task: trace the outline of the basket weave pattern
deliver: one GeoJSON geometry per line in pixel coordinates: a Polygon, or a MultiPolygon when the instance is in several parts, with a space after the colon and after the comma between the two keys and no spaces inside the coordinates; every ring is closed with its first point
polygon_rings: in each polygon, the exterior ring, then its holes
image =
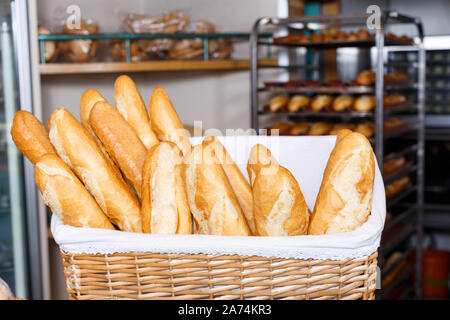
{"type": "Polygon", "coordinates": [[[103,255],[71,254],[62,252],[61,256],[66,280],[66,290],[70,299],[80,300],[97,299],[308,299],[360,299],[373,300],[376,284],[377,252],[365,257],[338,261],[326,260],[307,260],[219,255],[162,254],[146,253],[119,253],[103,255]]]}

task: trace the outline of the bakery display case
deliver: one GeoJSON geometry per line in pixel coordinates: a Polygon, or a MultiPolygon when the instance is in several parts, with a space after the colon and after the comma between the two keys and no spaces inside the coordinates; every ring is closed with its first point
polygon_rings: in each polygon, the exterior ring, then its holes
{"type": "Polygon", "coordinates": [[[382,288],[378,297],[384,299],[420,297],[420,276],[413,282],[413,275],[421,275],[422,210],[423,206],[424,172],[425,59],[425,52],[423,46],[423,29],[420,18],[406,16],[394,11],[382,12],[382,26],[371,33],[366,30],[367,15],[310,16],[284,19],[265,17],[255,21],[250,41],[251,49],[251,112],[252,128],[261,134],[300,135],[317,135],[336,134],[340,129],[348,128],[366,135],[372,143],[378,164],[383,174],[386,192],[387,219],[379,254],[382,288]],[[268,74],[259,62],[266,52],[277,48],[279,74],[268,74]],[[339,70],[339,60],[345,60],[345,65],[331,79],[322,55],[325,50],[334,51],[339,70]],[[413,39],[388,32],[391,25],[408,25],[414,27],[417,36],[413,39]],[[273,40],[258,36],[269,28],[275,29],[273,40]],[[347,72],[351,63],[361,68],[354,73],[347,72]],[[365,63],[360,63],[360,57],[365,55],[365,63]],[[412,255],[418,258],[412,264],[412,255]]]}

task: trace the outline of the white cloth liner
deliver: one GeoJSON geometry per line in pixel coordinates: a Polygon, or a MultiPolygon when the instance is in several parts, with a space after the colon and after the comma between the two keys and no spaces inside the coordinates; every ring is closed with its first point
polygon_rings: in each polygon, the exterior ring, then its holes
{"type": "MultiPolygon", "coordinates": [[[[174,253],[196,254],[257,256],[266,257],[304,259],[325,259],[338,260],[366,256],[376,251],[379,245],[385,219],[386,209],[384,184],[377,164],[376,167],[372,212],[365,224],[353,231],[339,234],[315,236],[311,235],[286,237],[249,237],[202,235],[179,235],[145,234],[90,228],[78,228],[62,224],[61,220],[53,213],[51,224],[52,235],[62,251],[71,253],[104,254],[131,252],[174,253]]],[[[248,180],[246,167],[250,149],[254,144],[259,143],[267,146],[282,165],[291,171],[299,183],[309,208],[313,209],[315,200],[329,155],[335,144],[335,136],[307,137],[228,136],[219,138],[248,180]]],[[[202,138],[196,137],[190,139],[194,145],[201,142],[202,138]]]]}

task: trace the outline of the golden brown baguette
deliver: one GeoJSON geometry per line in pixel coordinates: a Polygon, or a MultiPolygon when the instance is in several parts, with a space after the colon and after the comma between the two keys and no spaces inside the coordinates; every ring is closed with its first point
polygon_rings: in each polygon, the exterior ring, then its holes
{"type": "Polygon", "coordinates": [[[149,110],[151,122],[151,127],[161,141],[169,141],[175,143],[180,148],[185,156],[191,149],[191,144],[188,137],[187,132],[184,128],[165,90],[161,87],[156,87],[152,94],[149,105],[149,110]]]}
{"type": "Polygon", "coordinates": [[[338,135],[336,144],[330,156],[324,173],[322,183],[316,201],[310,224],[308,233],[312,235],[330,234],[351,231],[359,227],[367,220],[372,208],[372,203],[373,187],[375,171],[375,163],[372,148],[368,140],[361,134],[347,130],[341,130],[338,135]]]}
{"type": "Polygon", "coordinates": [[[34,174],[36,184],[40,191],[46,205],[50,207],[53,213],[61,219],[64,224],[76,227],[87,227],[92,228],[115,229],[95,200],[80,181],[73,173],[69,167],[55,154],[44,154],[36,163],[34,174]]]}
{"type": "Polygon", "coordinates": [[[287,110],[290,112],[295,112],[302,108],[303,109],[307,109],[310,103],[311,98],[305,95],[294,95],[289,101],[288,105],[287,106],[287,110]]]}
{"type": "Polygon", "coordinates": [[[121,115],[118,110],[113,107],[106,102],[99,102],[95,104],[91,111],[89,121],[93,130],[112,159],[121,170],[126,179],[133,187],[139,197],[141,196],[142,174],[142,170],[147,151],[145,147],[133,129],[125,119],[121,115]]]}
{"type": "Polygon", "coordinates": [[[174,144],[170,142],[161,142],[148,151],[143,170],[142,199],[141,213],[144,233],[185,234],[192,234],[192,219],[186,193],[185,182],[182,176],[182,154],[180,149],[174,144]]]}
{"type": "Polygon", "coordinates": [[[34,164],[43,155],[49,153],[57,154],[56,153],[49,139],[48,132],[44,126],[34,115],[27,111],[17,111],[14,116],[11,128],[11,135],[13,140],[18,148],[22,153],[26,157],[34,164]]]}
{"type": "Polygon", "coordinates": [[[256,235],[256,230],[253,213],[253,198],[251,188],[244,176],[230,156],[220,141],[214,136],[204,138],[203,143],[206,147],[210,147],[214,153],[222,167],[226,175],[236,197],[243,212],[252,234],[256,235]]]}
{"type": "Polygon", "coordinates": [[[336,97],[333,102],[332,109],[334,111],[343,111],[343,110],[351,108],[351,107],[353,103],[354,99],[352,96],[346,95],[340,95],[336,97]]]}
{"type": "Polygon", "coordinates": [[[199,144],[192,148],[191,152],[186,155],[184,161],[184,178],[186,182],[186,187],[189,206],[193,216],[196,226],[197,233],[201,234],[246,236],[250,235],[250,231],[241,209],[223,169],[214,155],[204,144],[199,144]]]}
{"type": "Polygon", "coordinates": [[[102,210],[114,224],[124,231],[141,232],[142,230],[139,202],[123,179],[106,159],[92,136],[65,108],[58,108],[53,113],[48,123],[50,130],[50,139],[58,154],[67,165],[71,168],[84,184],[88,190],[94,197],[102,210]]]}
{"type": "Polygon", "coordinates": [[[275,112],[282,108],[283,108],[287,105],[289,101],[289,97],[287,96],[276,96],[272,98],[271,98],[269,103],[269,107],[271,112],[275,112]]]}
{"type": "Polygon", "coordinates": [[[375,108],[376,103],[375,96],[371,95],[362,95],[355,100],[353,105],[353,109],[357,111],[364,112],[370,111],[375,108]]]}
{"type": "Polygon", "coordinates": [[[148,113],[145,104],[134,82],[129,76],[121,75],[115,80],[115,91],[114,95],[116,107],[125,120],[130,124],[146,148],[148,149],[160,142],[151,128],[148,113]]]}
{"type": "Polygon", "coordinates": [[[309,222],[310,213],[303,195],[297,181],[287,169],[279,165],[268,149],[261,145],[255,145],[251,150],[247,169],[252,182],[252,189],[254,204],[254,210],[255,222],[258,235],[263,236],[290,236],[306,234],[309,222]]]}

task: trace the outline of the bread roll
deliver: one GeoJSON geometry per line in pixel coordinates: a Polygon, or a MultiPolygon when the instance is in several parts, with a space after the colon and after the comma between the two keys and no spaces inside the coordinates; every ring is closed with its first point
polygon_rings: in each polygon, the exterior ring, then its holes
{"type": "Polygon", "coordinates": [[[316,201],[310,224],[308,233],[312,235],[330,234],[351,231],[362,225],[367,219],[371,212],[372,204],[373,187],[375,171],[375,162],[372,148],[368,140],[362,135],[358,133],[346,131],[341,131],[338,136],[336,144],[329,158],[316,201]]]}
{"type": "Polygon", "coordinates": [[[287,106],[287,110],[290,112],[295,112],[302,108],[305,109],[309,106],[310,100],[311,99],[307,96],[303,95],[294,95],[289,101],[288,105],[287,106]]]}
{"type": "Polygon", "coordinates": [[[116,107],[125,120],[130,124],[146,148],[148,149],[160,142],[151,128],[148,113],[145,104],[134,82],[129,76],[121,75],[115,80],[115,91],[114,95],[116,107]]]}
{"type": "Polygon", "coordinates": [[[352,106],[354,99],[352,96],[346,95],[339,95],[339,96],[335,98],[333,102],[332,109],[334,111],[342,111],[346,109],[350,109],[352,106]]]}
{"type": "Polygon", "coordinates": [[[96,135],[100,140],[108,153],[121,170],[126,179],[133,187],[139,197],[141,196],[142,174],[142,170],[147,151],[145,147],[133,129],[125,119],[121,115],[118,110],[113,107],[106,102],[98,101],[91,110],[89,121],[96,135]]]}
{"type": "Polygon", "coordinates": [[[285,96],[276,96],[272,98],[271,98],[269,103],[269,107],[271,112],[275,112],[283,108],[287,105],[289,101],[289,97],[285,96]]]}
{"type": "Polygon", "coordinates": [[[359,40],[369,40],[371,38],[370,34],[367,30],[363,29],[360,29],[356,34],[359,40]]]}
{"type": "Polygon", "coordinates": [[[376,103],[375,96],[371,95],[362,95],[356,99],[353,105],[353,109],[357,111],[364,112],[370,111],[374,109],[376,103]]]}
{"type": "Polygon", "coordinates": [[[401,104],[406,102],[406,98],[404,95],[396,93],[392,93],[384,96],[383,101],[385,107],[388,106],[392,106],[401,104]]]}
{"type": "Polygon", "coordinates": [[[410,180],[409,176],[407,176],[397,179],[390,183],[385,186],[386,198],[390,198],[407,187],[410,182],[410,180]]]}
{"type": "Polygon", "coordinates": [[[327,109],[329,108],[331,104],[333,99],[330,95],[320,94],[321,95],[316,95],[312,100],[310,107],[311,110],[316,112],[319,111],[320,111],[325,108],[327,109]]]}
{"type": "Polygon", "coordinates": [[[247,167],[249,176],[251,176],[254,207],[255,222],[258,235],[265,236],[290,236],[306,234],[309,221],[310,213],[297,181],[287,169],[279,165],[268,149],[261,145],[255,145],[250,152],[249,162],[247,167]]]}
{"type": "Polygon", "coordinates": [[[141,232],[142,230],[139,201],[138,201],[123,179],[106,159],[94,139],[84,127],[64,108],[58,108],[53,113],[48,123],[50,130],[50,139],[58,154],[67,165],[71,168],[84,184],[88,190],[94,197],[100,207],[110,220],[114,224],[124,231],[141,232]]]}
{"type": "Polygon", "coordinates": [[[50,141],[48,132],[42,123],[32,114],[30,112],[21,110],[16,112],[14,116],[11,128],[11,136],[17,147],[22,153],[26,157],[34,164],[43,155],[48,153],[57,154],[50,141]]]}
{"type": "Polygon", "coordinates": [[[42,195],[45,204],[51,208],[52,212],[56,214],[62,221],[66,225],[70,225],[76,227],[101,228],[106,229],[115,229],[95,200],[80,181],[73,173],[67,165],[55,154],[45,154],[36,162],[36,166],[34,171],[35,181],[42,195]]]}
{"type": "Polygon", "coordinates": [[[242,173],[226,150],[225,148],[217,138],[213,136],[208,136],[203,141],[204,146],[211,148],[222,167],[239,204],[243,212],[251,232],[254,236],[256,234],[256,230],[253,213],[253,199],[251,187],[245,178],[242,173]]]}
{"type": "Polygon", "coordinates": [[[247,236],[250,235],[250,231],[242,211],[225,173],[214,154],[210,149],[203,144],[198,144],[185,156],[184,163],[184,173],[189,206],[193,216],[196,226],[197,233],[203,234],[247,236]]]}
{"type": "Polygon", "coordinates": [[[289,130],[289,134],[292,135],[303,135],[307,133],[310,127],[310,124],[308,123],[295,123],[289,130]]]}
{"type": "Polygon", "coordinates": [[[191,149],[191,145],[187,133],[179,119],[177,114],[165,90],[161,87],[156,87],[152,94],[149,105],[149,110],[151,122],[151,127],[161,141],[169,141],[175,143],[180,148],[185,156],[191,149]]]}
{"type": "Polygon", "coordinates": [[[149,150],[146,157],[143,172],[142,195],[142,205],[141,210],[143,229],[144,233],[185,234],[192,234],[192,220],[186,193],[185,182],[182,176],[182,154],[180,149],[174,144],[170,142],[161,142],[149,150]]]}
{"type": "Polygon", "coordinates": [[[338,132],[345,129],[350,130],[351,130],[354,128],[354,124],[350,123],[339,123],[335,125],[334,125],[332,129],[330,130],[328,134],[330,135],[334,135],[338,134],[338,132]]]}
{"type": "Polygon", "coordinates": [[[375,126],[373,122],[367,121],[369,122],[364,122],[356,125],[354,129],[352,130],[354,131],[364,135],[365,137],[369,138],[373,136],[375,132],[375,126]]]}
{"type": "Polygon", "coordinates": [[[365,70],[358,74],[355,80],[357,84],[362,85],[371,85],[375,83],[376,79],[376,73],[371,70],[365,70]]]}
{"type": "Polygon", "coordinates": [[[331,125],[325,122],[316,122],[318,123],[314,123],[310,128],[308,132],[308,135],[312,136],[323,135],[328,134],[331,128],[331,125]]]}
{"type": "Polygon", "coordinates": [[[399,158],[395,158],[389,161],[386,161],[383,165],[383,172],[384,174],[388,174],[395,171],[399,169],[405,165],[406,161],[405,157],[397,157],[399,158]]]}
{"type": "MultiPolygon", "coordinates": [[[[44,42],[45,62],[50,62],[56,55],[57,54],[56,45],[55,41],[48,41],[48,40],[44,42]]],[[[41,25],[38,25],[38,34],[41,35],[46,35],[50,34],[50,30],[45,27],[41,25]]]]}

